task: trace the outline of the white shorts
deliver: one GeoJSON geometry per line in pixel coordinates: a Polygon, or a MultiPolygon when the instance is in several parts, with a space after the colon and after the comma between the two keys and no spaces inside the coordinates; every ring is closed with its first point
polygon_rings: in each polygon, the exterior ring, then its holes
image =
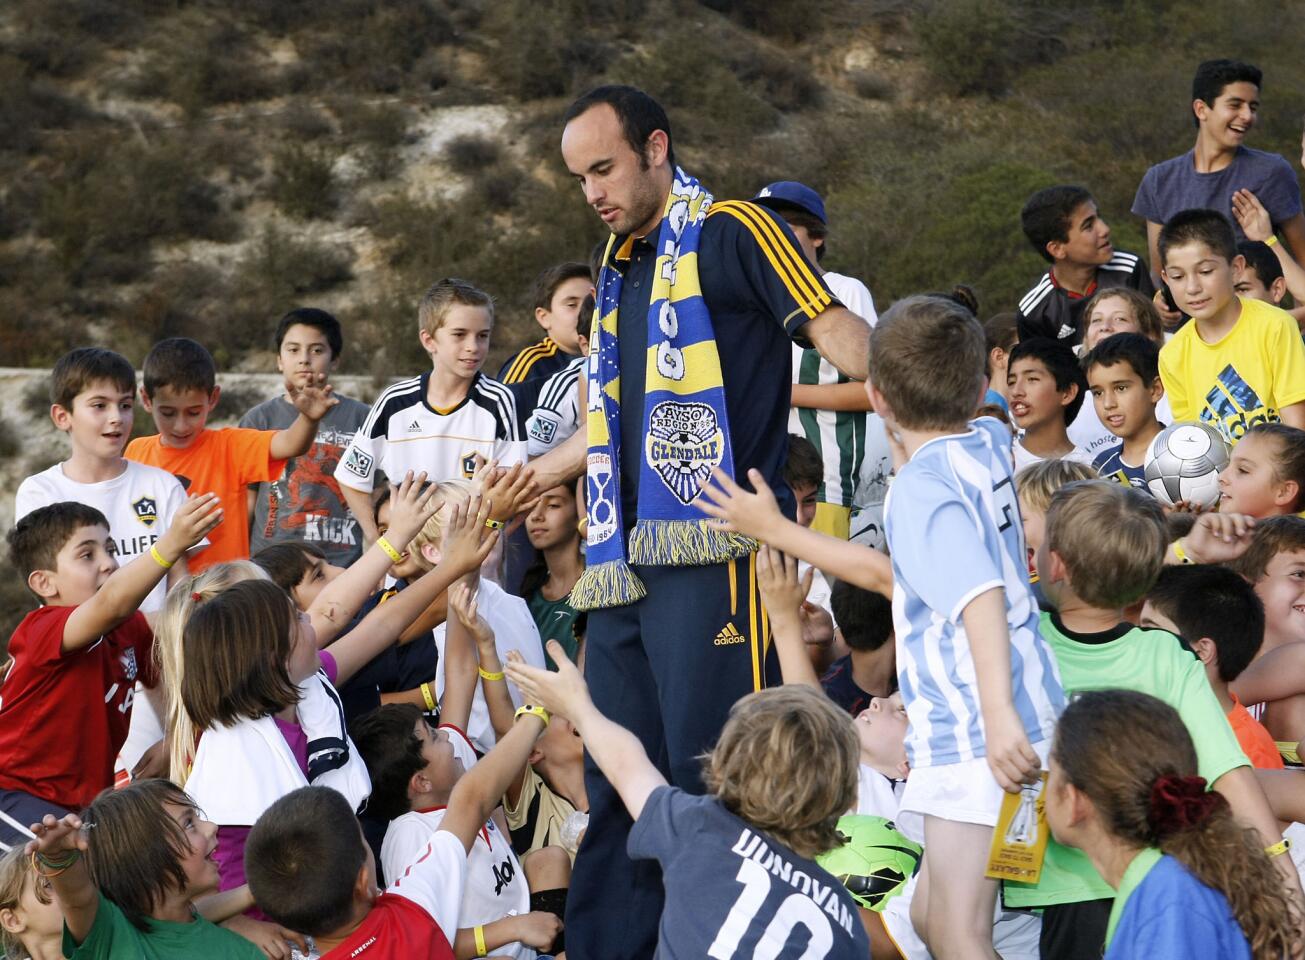
{"type": "MultiPolygon", "coordinates": [[[[957,763],[911,769],[901,799],[897,822],[909,836],[923,836],[923,816],[931,816],[946,820],[992,827],[996,825],[1005,791],[999,786],[985,757],[957,763]]],[[[1032,746],[1046,769],[1051,740],[1045,740],[1032,746]]]]}

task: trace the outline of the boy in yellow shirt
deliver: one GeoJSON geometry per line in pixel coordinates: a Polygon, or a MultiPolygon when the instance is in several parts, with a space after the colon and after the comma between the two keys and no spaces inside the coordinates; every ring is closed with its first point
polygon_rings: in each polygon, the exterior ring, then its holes
{"type": "Polygon", "coordinates": [[[1159,249],[1163,272],[1179,309],[1193,318],[1160,351],[1160,372],[1176,421],[1202,421],[1216,428],[1233,444],[1252,426],[1277,421],[1305,429],[1305,349],[1297,325],[1289,314],[1265,302],[1236,297],[1233,283],[1244,268],[1244,258],[1238,254],[1231,223],[1219,213],[1209,210],[1186,210],[1172,217],[1160,232],[1159,249]]]}

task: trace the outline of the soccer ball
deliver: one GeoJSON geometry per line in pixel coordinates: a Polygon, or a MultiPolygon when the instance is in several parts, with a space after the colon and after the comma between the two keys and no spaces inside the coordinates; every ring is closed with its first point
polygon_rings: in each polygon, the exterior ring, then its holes
{"type": "Polygon", "coordinates": [[[1153,440],[1146,457],[1144,475],[1147,488],[1158,500],[1171,505],[1180,500],[1206,507],[1212,507],[1218,502],[1220,494],[1218,479],[1220,472],[1228,466],[1231,447],[1217,430],[1203,423],[1183,422],[1170,425],[1153,440]]]}
{"type": "Polygon", "coordinates": [[[882,911],[889,900],[901,892],[918,869],[922,855],[922,847],[903,836],[891,821],[877,816],[849,814],[839,819],[837,829],[844,842],[839,846],[816,857],[817,863],[844,884],[855,901],[863,907],[878,912],[882,911]]]}

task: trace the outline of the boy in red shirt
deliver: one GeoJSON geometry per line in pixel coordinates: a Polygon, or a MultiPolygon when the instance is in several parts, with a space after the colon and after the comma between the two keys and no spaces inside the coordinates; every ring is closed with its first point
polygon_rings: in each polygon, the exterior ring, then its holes
{"type": "MultiPolygon", "coordinates": [[[[517,709],[515,724],[484,757],[461,777],[452,791],[445,816],[420,855],[384,892],[377,891],[375,861],[352,809],[342,795],[330,788],[311,786],[299,789],[278,800],[261,816],[249,834],[245,852],[246,877],[258,907],[277,923],[312,936],[323,960],[396,960],[419,957],[429,960],[453,960],[452,936],[456,931],[466,877],[468,852],[507,788],[525,766],[536,740],[551,718],[543,708],[529,705],[517,709]]],[[[476,956],[485,956],[483,928],[474,928],[476,956]]]]}
{"type": "Polygon", "coordinates": [[[212,531],[209,545],[188,557],[190,571],[194,574],[218,562],[249,557],[249,513],[245,489],[247,485],[278,480],[288,459],[308,453],[316,437],[319,420],[337,403],[323,373],[313,382],[306,382],[286,393],[300,415],[289,427],[275,432],[238,428],[206,429],[206,422],[220,399],[213,358],[201,344],[188,338],[168,338],[154,345],[144,361],[141,395],[144,408],[152,414],[159,434],[135,439],[125,449],[126,458],[173,472],[190,494],[215,493],[227,509],[226,521],[212,531]]]}
{"type": "MultiPolygon", "coordinates": [[[[126,737],[137,677],[148,688],[155,686],[151,629],[138,608],[169,568],[223,518],[216,496],[190,497],[149,552],[119,569],[107,521],[99,510],[80,503],[60,502],[30,512],[8,534],[10,558],[42,605],[24,618],[9,640],[10,659],[0,684],[0,811],[21,824],[40,822],[47,812],[59,816],[88,805],[99,792],[112,784],[114,761],[126,737]]],[[[0,821],[0,841],[8,844],[27,839],[0,821]]]]}

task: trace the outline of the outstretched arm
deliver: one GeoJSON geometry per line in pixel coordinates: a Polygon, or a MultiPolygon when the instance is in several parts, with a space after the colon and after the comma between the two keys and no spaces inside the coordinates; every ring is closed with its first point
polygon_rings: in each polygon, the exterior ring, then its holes
{"type": "MultiPolygon", "coordinates": [[[[76,607],[65,622],[61,650],[66,653],[88,646],[135,613],[150,592],[172,566],[184,557],[186,551],[202,540],[222,520],[223,512],[217,495],[211,493],[188,498],[176,513],[172,524],[147,553],[113,572],[91,598],[76,607]],[[163,563],[155,558],[156,553],[163,563]]],[[[39,572],[35,576],[45,576],[39,572]]]]}
{"type": "Polygon", "coordinates": [[[1242,703],[1252,704],[1279,700],[1305,692],[1305,642],[1292,642],[1265,653],[1252,662],[1230,685],[1230,689],[1242,703]]]}
{"type": "Polygon", "coordinates": [[[547,649],[558,667],[557,673],[528,665],[512,654],[506,672],[532,703],[542,704],[548,710],[568,718],[580,733],[592,759],[620,795],[631,817],[638,818],[648,797],[655,788],[666,785],[666,780],[649,759],[641,743],[634,734],[603,716],[593,703],[584,680],[559,643],[550,639],[547,649]]]}
{"type": "Polygon", "coordinates": [[[722,527],[757,539],[852,584],[891,598],[893,580],[890,560],[877,550],[810,530],[782,516],[772,492],[758,471],[750,469],[748,477],[757,492],[749,493],[718,469],[713,474],[714,484],[706,484],[696,503],[703,512],[719,521],[722,527]]]}
{"type": "Polygon", "coordinates": [[[315,439],[319,422],[331,408],[339,403],[339,398],[332,396],[332,386],[326,382],[326,374],[319,374],[315,382],[288,389],[288,398],[298,411],[299,415],[289,426],[275,433],[269,447],[269,454],[273,459],[282,460],[306,454],[310,449],[315,439]]]}
{"type": "MultiPolygon", "coordinates": [[[[321,647],[331,643],[353,618],[394,561],[383,546],[373,541],[372,545],[362,556],[322,589],[308,611],[321,647]]],[[[414,477],[410,471],[391,498],[391,519],[386,539],[393,549],[402,553],[411,539],[439,508],[440,503],[434,501],[435,485],[423,488],[427,476],[424,472],[414,477]]]]}
{"type": "MultiPolygon", "coordinates": [[[[1234,214],[1248,240],[1268,243],[1275,235],[1270,215],[1252,191],[1245,189],[1235,191],[1232,200],[1234,214]]],[[[1298,305],[1305,303],[1305,271],[1293,256],[1285,243],[1273,243],[1271,247],[1281,266],[1288,290],[1298,305]]]]}
{"type": "Polygon", "coordinates": [[[89,936],[98,911],[99,895],[91,880],[84,856],[88,846],[82,831],[83,821],[73,813],[59,819],[47,814],[41,823],[30,827],[37,838],[28,842],[24,851],[29,857],[34,855],[48,873],[68,931],[75,943],[80,944],[89,936]]]}
{"type": "Polygon", "coordinates": [[[487,529],[485,522],[489,505],[476,497],[466,503],[453,505],[444,553],[440,563],[410,587],[376,608],[354,629],[329,647],[338,669],[337,682],[344,683],[386,647],[395,642],[404,628],[417,618],[438,595],[444,593],[456,579],[478,568],[498,540],[498,531],[487,529]]]}
{"type": "Polygon", "coordinates": [[[809,340],[821,355],[846,376],[854,380],[863,381],[868,378],[868,367],[870,326],[865,319],[842,306],[830,306],[801,327],[799,332],[809,340]]]}
{"type": "Polygon", "coordinates": [[[439,830],[452,832],[462,843],[465,849],[470,850],[478,833],[499,803],[508,785],[527,762],[536,740],[545,727],[544,721],[536,715],[524,714],[490,752],[463,775],[454,788],[439,830]]]}
{"type": "Polygon", "coordinates": [[[859,381],[850,381],[845,383],[827,384],[792,384],[791,405],[795,407],[821,410],[862,412],[872,410],[870,400],[863,383],[859,381]]]}
{"type": "Polygon", "coordinates": [[[806,684],[820,689],[819,679],[805,648],[801,620],[801,606],[809,592],[814,576],[814,567],[809,568],[803,578],[799,579],[797,560],[772,547],[763,545],[757,556],[757,578],[765,611],[769,618],[780,663],[781,675],[785,684],[806,684]]]}
{"type": "MultiPolygon", "coordinates": [[[[1242,825],[1256,830],[1266,848],[1282,841],[1282,834],[1269,802],[1252,768],[1247,765],[1228,771],[1213,782],[1212,787],[1227,799],[1233,814],[1242,825]]],[[[1290,856],[1275,856],[1272,861],[1282,875],[1289,896],[1299,905],[1302,901],[1302,890],[1300,878],[1290,856]]]]}

